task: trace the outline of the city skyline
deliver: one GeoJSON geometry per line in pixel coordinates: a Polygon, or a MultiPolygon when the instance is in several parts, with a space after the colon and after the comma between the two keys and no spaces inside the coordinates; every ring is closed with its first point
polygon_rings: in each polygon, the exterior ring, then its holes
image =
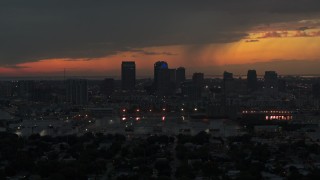
{"type": "Polygon", "coordinates": [[[0,0],[0,179],[14,180],[18,179],[73,180],[183,180],[217,179],[222,180],[276,180],[311,180],[320,179],[320,0],[186,0],[182,1],[166,0],[157,1],[143,0],[135,1],[77,0],[0,0]]]}
{"type": "MultiPolygon", "coordinates": [[[[286,64],[282,62],[277,62],[277,67],[270,66],[269,62],[265,62],[261,63],[256,63],[256,66],[236,65],[219,66],[213,67],[209,67],[205,69],[191,68],[186,68],[182,64],[175,66],[170,65],[171,68],[176,69],[183,68],[187,79],[192,79],[193,74],[199,72],[203,73],[205,78],[223,78],[224,72],[230,72],[234,74],[235,78],[243,78],[247,76],[247,70],[256,70],[258,78],[263,78],[263,77],[267,71],[275,71],[281,76],[291,76],[314,77],[319,77],[320,73],[317,73],[317,67],[313,64],[307,64],[304,62],[290,62],[292,63],[296,63],[297,69],[304,69],[303,66],[310,70],[310,69],[315,68],[315,71],[310,71],[307,73],[290,73],[287,71],[283,71],[281,70],[286,64]]],[[[81,72],[73,72],[74,68],[63,68],[56,73],[49,73],[31,74],[21,75],[17,74],[13,75],[2,75],[0,78],[3,79],[39,79],[58,80],[77,78],[99,79],[110,78],[121,80],[122,62],[132,62],[137,63],[134,61],[130,61],[126,60],[124,61],[120,61],[119,67],[115,71],[107,72],[103,74],[88,74],[81,72]]],[[[154,79],[154,71],[153,67],[146,69],[142,69],[138,66],[136,66],[136,79],[154,79]]],[[[161,60],[161,62],[167,62],[162,60],[161,60]]],[[[160,62],[156,61],[152,63],[160,62]]]]}
{"type": "Polygon", "coordinates": [[[155,61],[164,60],[174,67],[183,66],[193,72],[203,72],[207,74],[220,74],[226,71],[245,75],[248,69],[255,69],[259,72],[274,70],[282,74],[319,74],[320,62],[320,54],[317,47],[320,42],[320,26],[319,1],[314,0],[280,1],[257,1],[250,0],[225,2],[221,1],[195,2],[150,2],[146,1],[121,3],[117,2],[94,2],[83,0],[75,2],[69,1],[46,1],[32,0],[27,2],[14,1],[4,1],[0,8],[2,13],[0,20],[3,25],[0,36],[2,40],[0,47],[0,76],[58,76],[62,74],[64,68],[68,68],[68,74],[76,76],[120,76],[120,65],[123,60],[136,61],[138,76],[152,76],[152,66],[155,61]]]}

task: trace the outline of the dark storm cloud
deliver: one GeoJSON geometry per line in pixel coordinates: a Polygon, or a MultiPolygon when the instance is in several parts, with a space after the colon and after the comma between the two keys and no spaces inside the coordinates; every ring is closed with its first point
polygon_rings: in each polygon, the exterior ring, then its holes
{"type": "Polygon", "coordinates": [[[258,24],[301,20],[319,17],[320,1],[316,0],[253,0],[205,1],[175,1],[171,0],[153,1],[135,1],[71,0],[1,0],[0,5],[0,66],[9,65],[49,58],[92,58],[115,54],[128,50],[154,46],[191,44],[196,45],[201,45],[209,43],[222,43],[236,41],[246,36],[246,30],[258,24]]]}

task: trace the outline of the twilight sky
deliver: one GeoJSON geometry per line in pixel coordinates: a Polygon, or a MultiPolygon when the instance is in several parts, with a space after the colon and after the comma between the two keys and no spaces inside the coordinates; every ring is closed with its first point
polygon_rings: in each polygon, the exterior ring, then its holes
{"type": "Polygon", "coordinates": [[[115,1],[103,0],[0,0],[0,76],[52,76],[61,75],[66,67],[69,75],[92,76],[119,76],[121,61],[128,60],[136,61],[138,76],[147,76],[152,74],[153,62],[160,60],[166,60],[171,68],[182,66],[186,67],[188,75],[199,70],[210,76],[220,74],[225,70],[231,71],[237,74],[246,74],[247,69],[257,69],[260,75],[266,70],[275,70],[282,74],[320,74],[320,0],[314,0],[169,0],[119,0],[115,1]]]}

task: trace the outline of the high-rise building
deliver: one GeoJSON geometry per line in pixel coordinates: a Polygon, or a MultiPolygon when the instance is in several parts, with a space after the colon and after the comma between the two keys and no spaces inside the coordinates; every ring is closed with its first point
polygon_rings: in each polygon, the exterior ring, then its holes
{"type": "Polygon", "coordinates": [[[157,83],[156,85],[157,89],[157,93],[160,95],[170,95],[174,94],[175,90],[176,72],[176,70],[174,69],[158,69],[157,78],[157,83]]]}
{"type": "Polygon", "coordinates": [[[265,76],[264,77],[265,81],[274,81],[278,79],[278,74],[274,71],[265,71],[265,76]]]}
{"type": "Polygon", "coordinates": [[[233,73],[232,73],[225,71],[224,71],[223,75],[223,79],[224,81],[229,80],[233,80],[233,73]]]}
{"type": "Polygon", "coordinates": [[[204,74],[202,73],[197,72],[193,74],[192,78],[192,82],[186,82],[182,83],[182,88],[181,86],[182,94],[185,96],[191,99],[195,100],[201,98],[201,96],[204,84],[204,74]]]}
{"type": "Polygon", "coordinates": [[[224,70],[223,77],[223,83],[224,93],[228,94],[229,93],[233,92],[235,89],[235,82],[233,77],[233,73],[232,73],[225,71],[224,70]]]}
{"type": "Polygon", "coordinates": [[[320,82],[316,82],[318,83],[314,83],[312,86],[312,92],[314,97],[320,99],[320,82]]]}
{"type": "Polygon", "coordinates": [[[122,62],[121,75],[122,90],[133,90],[135,89],[136,77],[136,71],[135,62],[131,61],[125,61],[127,62],[122,62]]]}
{"type": "Polygon", "coordinates": [[[159,71],[164,69],[168,69],[168,65],[167,62],[163,61],[159,61],[155,63],[154,66],[154,87],[157,91],[158,87],[159,82],[158,81],[159,71]]]}
{"type": "Polygon", "coordinates": [[[264,76],[265,86],[267,88],[276,88],[278,85],[278,74],[274,71],[266,71],[264,76]]]}
{"type": "Polygon", "coordinates": [[[247,86],[248,90],[253,91],[257,89],[257,75],[256,70],[248,70],[247,75],[247,86]]]}
{"type": "Polygon", "coordinates": [[[202,88],[201,86],[198,86],[193,83],[195,82],[190,82],[186,81],[181,84],[181,89],[183,96],[193,100],[199,100],[201,98],[202,88]]]}
{"type": "Polygon", "coordinates": [[[88,84],[86,79],[70,79],[66,81],[66,87],[67,93],[66,91],[67,102],[68,102],[75,105],[84,105],[88,103],[88,84]]]}
{"type": "Polygon", "coordinates": [[[179,85],[186,80],[185,69],[184,67],[180,67],[176,69],[176,82],[177,86],[181,86],[179,85]]]}
{"type": "Polygon", "coordinates": [[[194,73],[192,77],[192,79],[193,83],[197,86],[202,86],[204,82],[204,74],[202,73],[194,73]]]}

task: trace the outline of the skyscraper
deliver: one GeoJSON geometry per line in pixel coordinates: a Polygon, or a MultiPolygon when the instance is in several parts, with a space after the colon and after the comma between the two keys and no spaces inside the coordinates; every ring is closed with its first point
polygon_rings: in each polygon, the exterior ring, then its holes
{"type": "Polygon", "coordinates": [[[182,93],[189,98],[193,99],[194,100],[199,99],[201,96],[202,91],[204,83],[204,74],[202,73],[197,72],[193,74],[192,78],[192,82],[190,83],[187,82],[183,83],[182,88],[182,93]]]}
{"type": "Polygon", "coordinates": [[[318,83],[314,83],[312,86],[312,92],[314,97],[320,99],[320,82],[316,82],[318,83]]]}
{"type": "Polygon", "coordinates": [[[274,81],[278,79],[278,76],[276,72],[274,71],[265,71],[265,76],[264,77],[265,81],[274,81]]]}
{"type": "Polygon", "coordinates": [[[202,86],[204,82],[204,74],[202,73],[194,73],[192,77],[192,79],[193,83],[197,86],[202,86]]]}
{"type": "Polygon", "coordinates": [[[247,86],[248,90],[253,91],[257,89],[257,75],[256,70],[248,70],[247,75],[247,86]]]}
{"type": "Polygon", "coordinates": [[[160,69],[158,70],[157,79],[157,85],[156,83],[157,89],[157,94],[162,95],[171,95],[175,93],[176,69],[160,69]]]}
{"type": "Polygon", "coordinates": [[[224,81],[229,80],[233,80],[233,73],[232,73],[225,71],[224,71],[223,75],[223,79],[224,81]]]}
{"type": "Polygon", "coordinates": [[[226,94],[230,93],[235,90],[235,84],[233,76],[233,73],[232,73],[225,71],[224,70],[223,77],[223,81],[224,93],[226,93],[226,94]]]}
{"type": "Polygon", "coordinates": [[[159,82],[158,81],[159,71],[164,69],[168,69],[168,65],[167,62],[163,61],[159,61],[155,63],[154,66],[154,87],[157,91],[158,87],[159,82]]]}
{"type": "Polygon", "coordinates": [[[127,62],[122,62],[121,75],[122,90],[133,90],[135,89],[136,75],[136,71],[135,62],[131,61],[125,61],[127,62]]]}
{"type": "Polygon", "coordinates": [[[84,105],[88,103],[88,89],[87,80],[85,79],[70,79],[66,81],[66,94],[67,102],[68,102],[75,105],[84,105]]]}
{"type": "Polygon", "coordinates": [[[181,86],[179,85],[186,80],[185,69],[184,67],[180,67],[176,69],[176,82],[177,86],[181,86]]]}
{"type": "Polygon", "coordinates": [[[278,85],[278,74],[274,71],[266,71],[264,77],[265,83],[265,87],[268,88],[276,88],[278,85]]]}

